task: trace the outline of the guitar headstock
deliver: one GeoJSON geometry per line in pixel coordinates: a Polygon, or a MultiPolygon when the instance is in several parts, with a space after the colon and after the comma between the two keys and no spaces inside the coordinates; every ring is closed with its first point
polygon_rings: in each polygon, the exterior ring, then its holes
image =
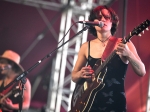
{"type": "Polygon", "coordinates": [[[132,32],[130,32],[128,36],[123,39],[122,40],[122,41],[124,44],[128,42],[129,42],[130,38],[135,35],[137,35],[141,36],[141,34],[139,33],[144,32],[145,29],[148,30],[148,28],[150,25],[150,21],[148,19],[146,20],[138,26],[134,28],[132,32]]]}
{"type": "Polygon", "coordinates": [[[150,25],[150,21],[148,19],[146,20],[138,26],[135,28],[134,29],[131,33],[132,37],[134,35],[140,35],[140,33],[146,29],[148,30],[148,28],[150,25]]]}

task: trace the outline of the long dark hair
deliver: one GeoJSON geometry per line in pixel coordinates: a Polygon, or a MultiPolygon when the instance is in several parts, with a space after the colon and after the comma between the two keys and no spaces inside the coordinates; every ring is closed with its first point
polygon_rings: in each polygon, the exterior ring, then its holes
{"type": "MultiPolygon", "coordinates": [[[[114,35],[117,29],[119,23],[119,19],[117,15],[112,8],[108,8],[107,6],[99,6],[91,10],[89,17],[89,21],[95,21],[93,20],[98,19],[99,12],[103,9],[106,9],[110,12],[111,16],[112,25],[111,30],[111,34],[114,35]]],[[[90,33],[97,37],[96,29],[92,26],[90,26],[89,31],[90,33]]]]}

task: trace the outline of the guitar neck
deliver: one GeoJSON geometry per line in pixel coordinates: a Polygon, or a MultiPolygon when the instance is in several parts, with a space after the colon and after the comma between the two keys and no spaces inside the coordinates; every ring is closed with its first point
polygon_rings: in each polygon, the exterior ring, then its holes
{"type": "MultiPolygon", "coordinates": [[[[136,28],[135,27],[133,31],[129,33],[126,37],[122,39],[122,43],[127,44],[125,43],[129,42],[130,39],[135,35],[139,35],[139,33],[143,31],[145,29],[150,25],[150,21],[148,20],[145,21],[137,27],[136,28]]],[[[117,55],[116,52],[116,50],[115,50],[107,57],[109,58],[105,58],[107,59],[100,65],[102,66],[100,66],[96,69],[95,73],[96,77],[102,69],[106,67],[106,66],[111,60],[111,59],[117,55]]]]}
{"type": "Polygon", "coordinates": [[[2,97],[1,99],[0,97],[0,101],[1,101],[7,98],[11,95],[15,95],[16,96],[20,95],[20,89],[18,88],[14,88],[16,89],[13,89],[3,96],[2,97]]]}
{"type": "Polygon", "coordinates": [[[102,69],[106,67],[106,65],[112,60],[110,59],[114,59],[112,58],[116,56],[116,50],[114,50],[106,59],[101,65],[102,66],[100,66],[96,69],[95,73],[96,77],[102,69]]]}
{"type": "MultiPolygon", "coordinates": [[[[101,65],[102,66],[99,66],[97,70],[96,69],[95,73],[97,76],[101,70],[106,67],[106,66],[117,54],[116,55],[116,50],[114,50],[106,59],[101,65]]],[[[133,35],[132,36],[130,31],[129,35],[122,39],[122,43],[127,44],[125,43],[129,42],[130,39],[133,35]]]]}
{"type": "Polygon", "coordinates": [[[129,43],[129,41],[134,35],[133,36],[131,31],[126,37],[122,39],[122,43],[126,44],[128,41],[129,43]]]}
{"type": "MultiPolygon", "coordinates": [[[[106,59],[101,65],[102,66],[97,67],[99,68],[95,71],[96,77],[102,69],[106,67],[106,66],[112,59],[114,57],[117,55],[116,52],[116,50],[114,50],[106,59]]],[[[129,41],[131,38],[132,37],[135,35],[133,34],[137,32],[132,33],[134,32],[130,32],[126,37],[122,39],[122,43],[126,44],[128,41],[129,43],[129,41]]]]}
{"type": "Polygon", "coordinates": [[[9,97],[13,92],[11,91],[9,92],[1,98],[1,101],[9,97]]]}

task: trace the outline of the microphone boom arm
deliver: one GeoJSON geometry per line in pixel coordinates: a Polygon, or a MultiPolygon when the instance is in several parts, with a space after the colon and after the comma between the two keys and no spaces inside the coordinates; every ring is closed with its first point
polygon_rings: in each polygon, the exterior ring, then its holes
{"type": "Polygon", "coordinates": [[[76,34],[71,38],[55,49],[48,54],[43,58],[36,63],[27,70],[25,71],[21,74],[14,79],[16,80],[14,80],[8,84],[8,85],[4,87],[4,91],[5,90],[9,87],[16,82],[20,80],[26,76],[28,74],[36,67],[44,60],[51,56],[51,55],[61,47],[71,40],[75,37],[80,34],[84,31],[86,31],[89,27],[90,26],[85,26],[83,29],[78,32],[76,33],[78,34],[76,34]]]}

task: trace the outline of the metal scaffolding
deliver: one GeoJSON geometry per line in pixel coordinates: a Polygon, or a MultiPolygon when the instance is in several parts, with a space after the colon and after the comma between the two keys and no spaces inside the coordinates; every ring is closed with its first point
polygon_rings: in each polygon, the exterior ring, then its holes
{"type": "Polygon", "coordinates": [[[62,108],[64,111],[69,111],[70,107],[70,104],[72,93],[74,89],[75,85],[71,80],[71,72],[74,65],[77,59],[77,54],[82,43],[86,42],[87,40],[88,31],[86,31],[79,35],[74,37],[71,36],[74,35],[78,32],[82,30],[84,26],[82,24],[78,24],[74,25],[69,31],[70,26],[76,22],[79,21],[88,20],[89,12],[92,8],[97,6],[98,5],[108,5],[108,6],[112,4],[114,0],[5,0],[5,1],[22,4],[31,6],[35,7],[39,9],[42,8],[46,9],[59,11],[63,9],[62,13],[59,32],[58,43],[58,47],[68,40],[68,39],[73,38],[72,40],[68,42],[63,46],[58,49],[55,59],[53,59],[53,63],[52,67],[49,86],[47,103],[46,108],[46,112],[60,112],[62,108]],[[68,34],[64,37],[64,36],[69,29],[68,34]],[[59,41],[63,38],[61,42],[59,41]]]}
{"type": "MultiPolygon", "coordinates": [[[[146,112],[149,112],[150,110],[150,76],[149,74],[149,78],[148,89],[148,94],[147,99],[146,112]]],[[[150,71],[149,72],[150,74],[150,71]]]]}

